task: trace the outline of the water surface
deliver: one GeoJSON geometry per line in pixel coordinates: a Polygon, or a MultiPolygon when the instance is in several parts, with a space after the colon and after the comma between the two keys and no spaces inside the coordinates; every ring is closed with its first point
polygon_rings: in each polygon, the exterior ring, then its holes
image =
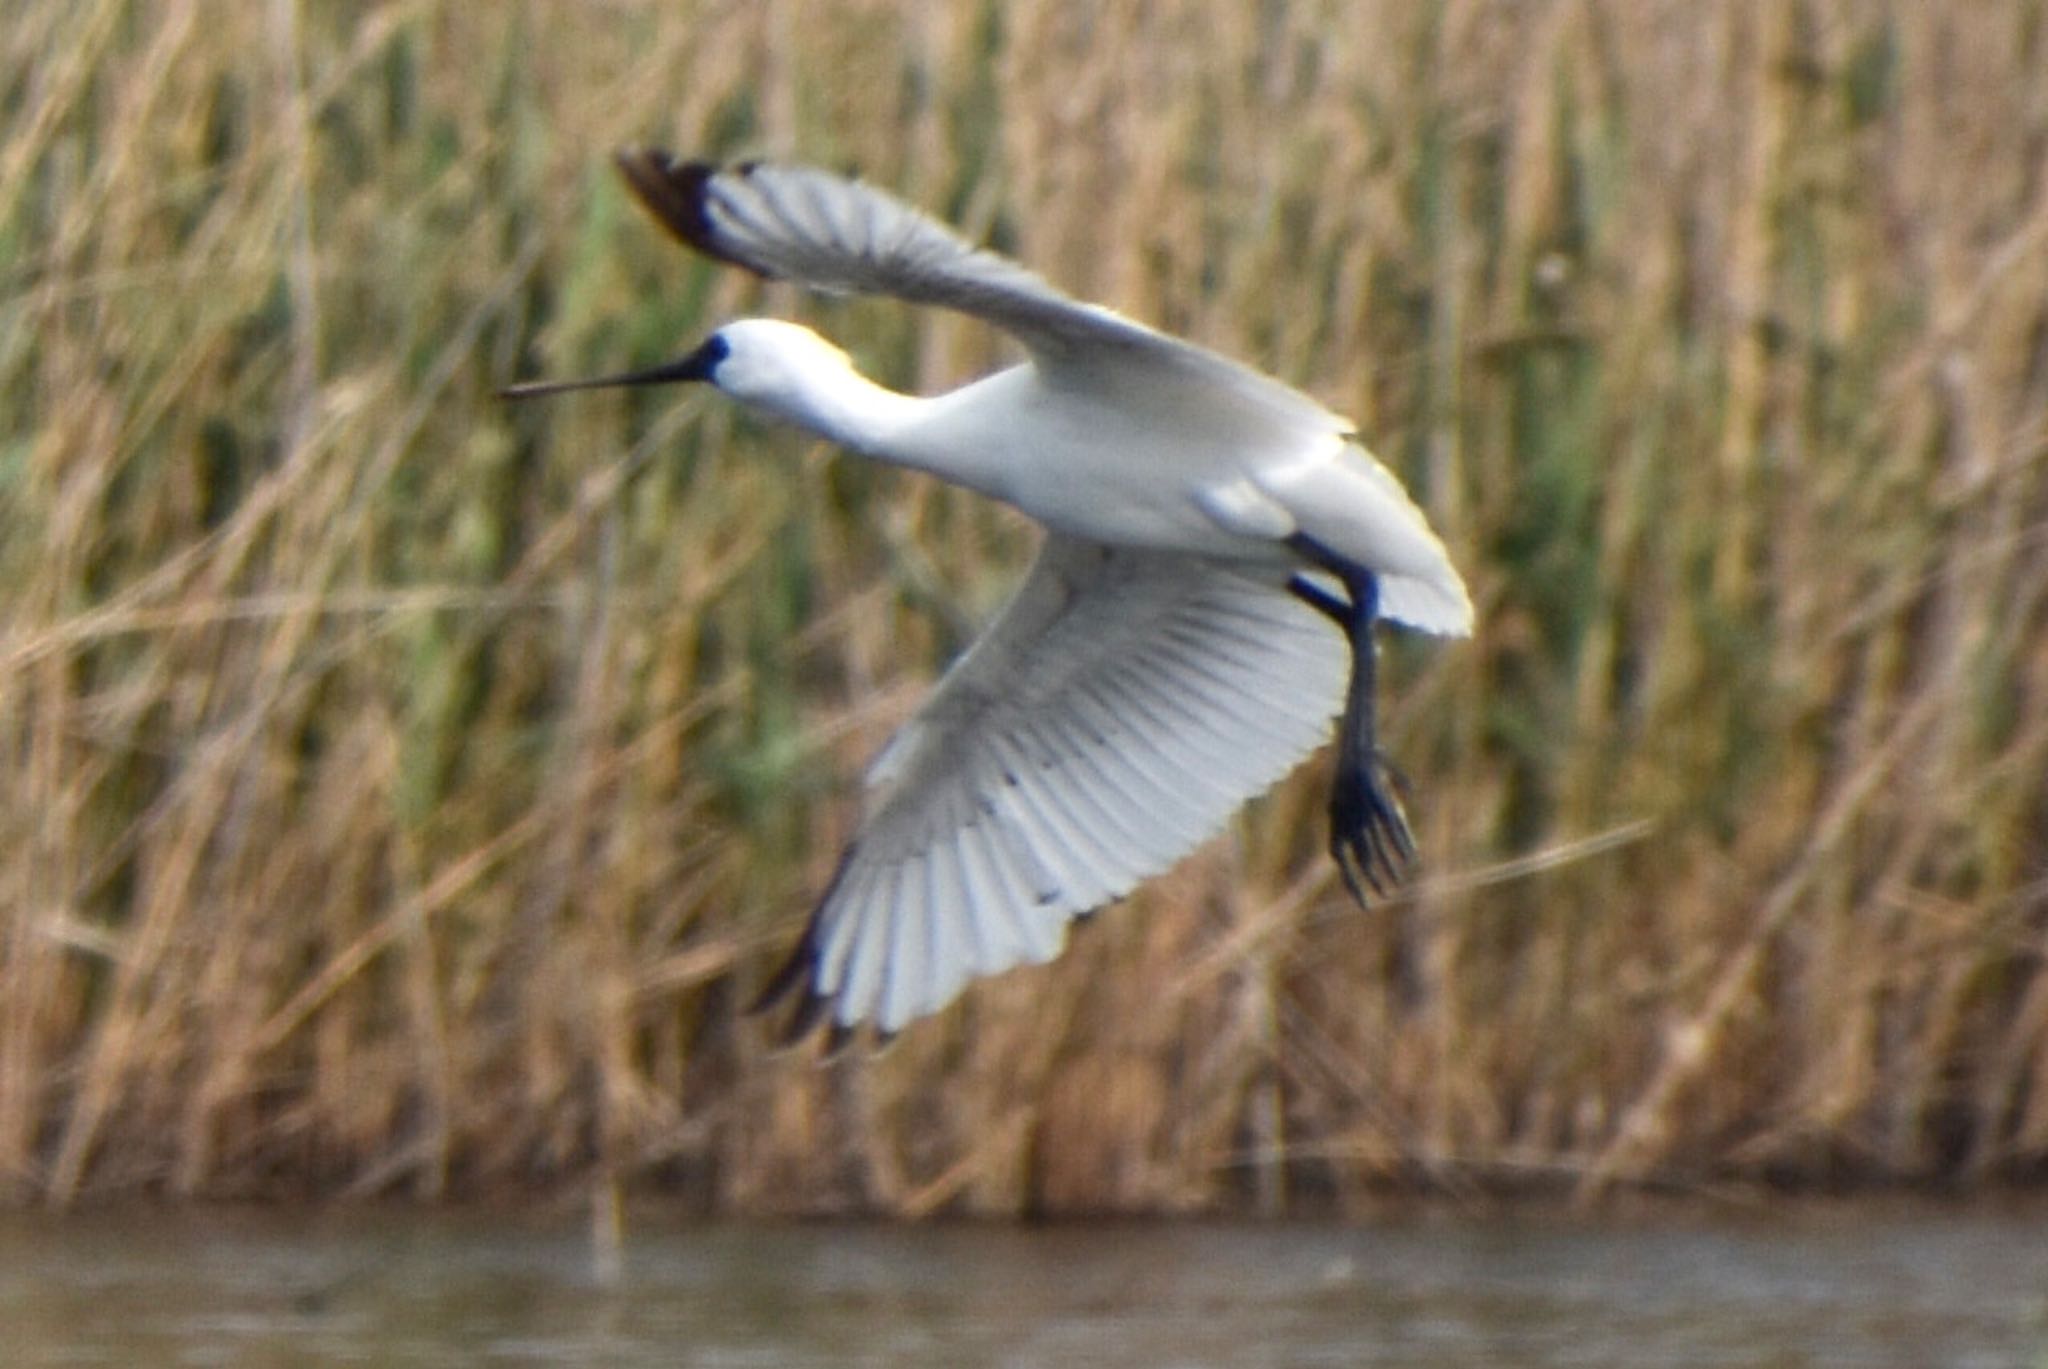
{"type": "Polygon", "coordinates": [[[1848,1208],[1736,1220],[1684,1216],[1619,1224],[1451,1215],[1372,1225],[1169,1224],[1038,1227],[705,1226],[642,1216],[612,1277],[602,1279],[582,1227],[478,1214],[96,1216],[0,1220],[0,1361],[8,1365],[1001,1366],[1402,1366],[1414,1369],[1497,1366],[2048,1369],[2048,1225],[2024,1212],[1848,1208]]]}

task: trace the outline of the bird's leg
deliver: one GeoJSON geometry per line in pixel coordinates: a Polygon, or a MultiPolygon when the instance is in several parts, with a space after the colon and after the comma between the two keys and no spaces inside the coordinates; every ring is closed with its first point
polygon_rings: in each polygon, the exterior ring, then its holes
{"type": "Polygon", "coordinates": [[[1295,595],[1333,620],[1345,633],[1352,649],[1352,672],[1339,731],[1337,761],[1330,806],[1330,851],[1351,894],[1362,906],[1368,903],[1366,888],[1383,897],[1402,882],[1417,850],[1397,791],[1408,786],[1376,745],[1376,648],[1374,636],[1378,599],[1378,580],[1371,572],[1332,553],[1314,540],[1298,534],[1289,540],[1296,550],[1341,582],[1349,600],[1341,599],[1302,575],[1293,576],[1288,586],[1295,595]]]}

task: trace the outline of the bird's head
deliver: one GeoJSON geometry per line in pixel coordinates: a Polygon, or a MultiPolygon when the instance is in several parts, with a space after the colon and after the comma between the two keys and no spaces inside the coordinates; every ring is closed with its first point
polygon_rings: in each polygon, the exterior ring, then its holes
{"type": "Polygon", "coordinates": [[[508,398],[523,398],[581,389],[703,381],[739,401],[780,417],[803,423],[823,379],[850,372],[853,364],[845,352],[803,325],[776,319],[757,318],[736,321],[722,326],[691,352],[675,360],[646,369],[591,378],[534,382],[512,386],[501,392],[508,398]]]}

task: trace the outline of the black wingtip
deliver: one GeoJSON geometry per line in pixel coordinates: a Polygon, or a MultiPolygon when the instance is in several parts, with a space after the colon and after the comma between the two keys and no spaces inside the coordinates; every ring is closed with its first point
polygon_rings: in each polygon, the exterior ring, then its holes
{"type": "Polygon", "coordinates": [[[793,1046],[810,1037],[825,1018],[831,1000],[817,994],[805,992],[777,1038],[783,1046],[793,1046]]]}
{"type": "MultiPolygon", "coordinates": [[[[621,147],[614,155],[615,164],[644,207],[680,241],[709,257],[765,275],[760,268],[731,254],[721,244],[718,231],[705,209],[712,180],[724,171],[711,163],[680,159],[665,149],[636,146],[621,147]]],[[[754,165],[750,163],[737,167],[737,174],[748,174],[754,165]]]]}
{"type": "Polygon", "coordinates": [[[761,1015],[772,1011],[801,987],[806,986],[813,978],[816,962],[815,952],[807,934],[783,961],[745,1010],[748,1015],[761,1015]]]}
{"type": "MultiPolygon", "coordinates": [[[[783,1046],[795,1045],[811,1034],[827,1014],[832,999],[815,991],[819,961],[823,911],[838,889],[853,861],[857,845],[847,846],[794,947],[745,1010],[750,1015],[762,1015],[774,1011],[794,995],[799,1000],[777,1038],[783,1046]]],[[[851,1032],[835,1022],[832,1052],[845,1044],[841,1032],[851,1032]]]]}
{"type": "Polygon", "coordinates": [[[795,1003],[786,1021],[773,1032],[776,1045],[785,1048],[798,1045],[813,1033],[826,1016],[832,1000],[813,991],[817,958],[812,939],[807,933],[744,1011],[751,1016],[762,1016],[775,1012],[794,997],[795,1003]]]}

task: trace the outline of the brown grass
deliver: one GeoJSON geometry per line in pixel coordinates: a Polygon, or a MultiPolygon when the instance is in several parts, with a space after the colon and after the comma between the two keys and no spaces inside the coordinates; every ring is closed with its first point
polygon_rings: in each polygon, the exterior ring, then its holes
{"type": "Polygon", "coordinates": [[[2038,1179],[2048,1153],[2048,5],[1811,0],[1081,4],[500,4],[21,0],[0,34],[0,852],[0,1192],[20,1202],[130,1193],[468,1194],[584,1184],[663,1186],[725,1211],[1190,1209],[1358,1201],[1385,1187],[2038,1179]],[[1418,784],[1427,874],[1408,899],[1360,916],[1320,858],[1320,765],[1253,806],[1228,836],[1079,932],[1061,963],[991,981],[877,1058],[775,1054],[737,1006],[793,932],[850,822],[850,777],[1029,556],[1030,530],[963,494],[826,457],[700,398],[607,395],[510,410],[491,397],[507,378],[651,361],[741,310],[800,313],[895,383],[940,386],[985,370],[1002,346],[962,320],[768,289],[677,254],[610,183],[607,150],[631,139],[854,165],[1088,294],[1277,370],[1355,416],[1444,527],[1482,610],[1472,644],[1390,643],[1392,745],[1418,784]]]}

